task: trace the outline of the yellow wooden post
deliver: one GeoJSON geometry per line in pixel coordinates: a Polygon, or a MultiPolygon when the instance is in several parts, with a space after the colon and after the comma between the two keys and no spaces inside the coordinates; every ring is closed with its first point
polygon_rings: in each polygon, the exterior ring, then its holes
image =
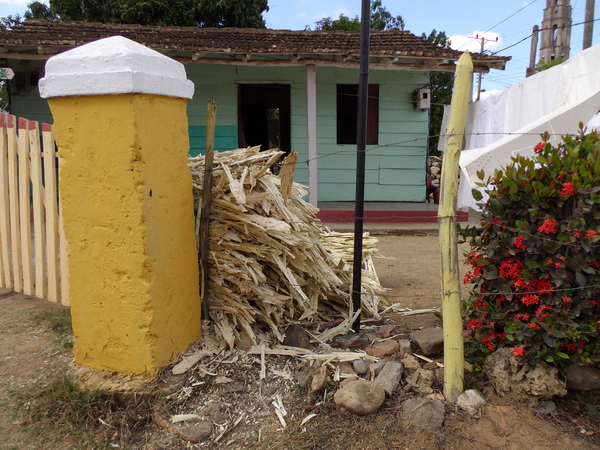
{"type": "Polygon", "coordinates": [[[448,128],[448,137],[442,166],[441,193],[439,212],[440,229],[439,233],[441,258],[443,326],[444,332],[444,396],[449,403],[454,403],[463,390],[464,380],[464,348],[462,331],[460,284],[456,222],[456,205],[458,189],[459,163],[460,154],[462,150],[468,102],[471,92],[471,76],[474,68],[469,53],[465,51],[458,62],[451,104],[451,111],[448,128]]]}

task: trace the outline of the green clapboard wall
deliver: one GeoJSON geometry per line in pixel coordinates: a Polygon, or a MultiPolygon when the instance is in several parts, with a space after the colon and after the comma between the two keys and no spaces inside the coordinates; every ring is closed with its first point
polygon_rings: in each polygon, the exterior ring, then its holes
{"type": "MultiPolygon", "coordinates": [[[[367,147],[365,201],[424,201],[425,192],[428,121],[428,111],[415,111],[411,102],[412,92],[428,83],[428,73],[395,70],[385,71],[372,70],[369,75],[369,84],[379,84],[379,145],[367,147]]],[[[289,84],[291,88],[292,128],[292,147],[299,155],[295,180],[304,185],[308,184],[306,77],[306,67],[254,67],[197,63],[186,65],[187,77],[195,83],[195,97],[187,103],[190,140],[190,157],[202,154],[205,148],[206,103],[213,96],[218,104],[215,134],[215,149],[220,152],[238,147],[238,85],[242,83],[260,84],[265,83],[289,84]]],[[[318,201],[353,201],[355,193],[356,146],[336,144],[336,84],[358,83],[358,70],[327,67],[317,67],[317,137],[318,201]]],[[[28,91],[12,96],[12,113],[33,120],[52,122],[46,100],[40,98],[36,87],[32,86],[28,91]]],[[[43,73],[42,63],[35,61],[36,68],[43,73]]],[[[15,71],[24,70],[17,65],[11,66],[15,71]]]]}

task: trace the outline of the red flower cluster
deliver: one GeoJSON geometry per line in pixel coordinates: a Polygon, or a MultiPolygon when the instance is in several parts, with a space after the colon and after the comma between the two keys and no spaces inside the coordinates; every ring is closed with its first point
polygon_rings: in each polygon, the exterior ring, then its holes
{"type": "Polygon", "coordinates": [[[566,182],[562,184],[562,189],[560,192],[560,196],[574,195],[577,193],[576,192],[572,185],[572,182],[566,182]]]}
{"type": "Polygon", "coordinates": [[[504,260],[501,264],[499,268],[499,274],[504,277],[513,281],[513,282],[522,279],[522,271],[523,269],[522,262],[517,260],[513,258],[509,258],[504,260]]]}
{"type": "Polygon", "coordinates": [[[588,232],[587,230],[586,236],[590,238],[592,238],[598,234],[595,230],[589,230],[588,232]]]}
{"type": "Polygon", "coordinates": [[[578,351],[576,350],[579,348],[584,348],[586,343],[582,342],[577,343],[571,342],[570,343],[566,343],[565,346],[567,350],[574,353],[578,351]]]}
{"type": "Polygon", "coordinates": [[[542,233],[551,234],[557,233],[556,232],[558,225],[558,220],[549,218],[544,220],[543,224],[539,226],[537,230],[542,233]]]}
{"type": "Polygon", "coordinates": [[[494,351],[495,350],[495,346],[491,341],[492,338],[489,336],[482,338],[482,341],[487,347],[490,351],[494,351]]]}
{"type": "Polygon", "coordinates": [[[521,298],[522,303],[528,306],[534,305],[539,303],[539,296],[534,294],[524,294],[521,298]]]}
{"type": "Polygon", "coordinates": [[[465,327],[469,329],[473,330],[481,328],[482,324],[482,320],[480,319],[471,319],[466,323],[465,327]]]}
{"type": "Polygon", "coordinates": [[[524,238],[524,236],[522,235],[520,235],[516,237],[513,243],[513,246],[521,250],[523,250],[527,249],[527,246],[522,242],[524,238]]]}
{"type": "Polygon", "coordinates": [[[515,319],[522,321],[527,321],[530,319],[530,315],[526,313],[522,314],[516,314],[514,315],[515,319]]]}
{"type": "Polygon", "coordinates": [[[555,309],[551,306],[547,305],[540,305],[536,311],[535,313],[536,317],[540,320],[544,320],[546,316],[547,315],[543,312],[547,310],[551,310],[555,309]]]}
{"type": "Polygon", "coordinates": [[[539,154],[540,153],[541,153],[544,148],[545,144],[544,142],[540,142],[534,146],[534,152],[539,154]]]}
{"type": "Polygon", "coordinates": [[[517,346],[513,348],[513,356],[524,356],[524,346],[517,346]]]}

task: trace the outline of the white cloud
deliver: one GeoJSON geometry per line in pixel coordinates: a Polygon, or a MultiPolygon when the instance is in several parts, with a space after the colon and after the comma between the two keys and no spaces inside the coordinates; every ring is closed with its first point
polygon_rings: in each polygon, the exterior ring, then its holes
{"type": "Polygon", "coordinates": [[[350,15],[350,11],[348,9],[344,8],[338,8],[338,9],[331,11],[322,11],[322,10],[317,12],[312,15],[313,20],[316,21],[320,20],[324,18],[329,17],[335,20],[339,18],[339,16],[343,14],[343,15],[351,17],[350,15]]]}
{"type": "Polygon", "coordinates": [[[350,12],[348,9],[344,8],[340,8],[335,10],[334,9],[333,15],[337,18],[341,15],[350,16],[350,12]]]}
{"type": "Polygon", "coordinates": [[[308,13],[305,11],[301,11],[301,12],[297,14],[298,19],[299,18],[302,18],[303,19],[308,17],[308,13]]]}
{"type": "Polygon", "coordinates": [[[492,32],[484,32],[475,30],[473,33],[467,36],[461,35],[455,35],[449,37],[452,49],[463,51],[467,50],[472,53],[479,53],[481,50],[481,43],[483,37],[485,39],[484,46],[485,52],[493,52],[501,48],[502,43],[502,39],[499,34],[492,32]]]}

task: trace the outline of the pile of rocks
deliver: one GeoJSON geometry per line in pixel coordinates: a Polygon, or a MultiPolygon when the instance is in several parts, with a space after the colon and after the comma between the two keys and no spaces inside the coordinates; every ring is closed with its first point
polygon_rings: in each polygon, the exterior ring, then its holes
{"type": "MultiPolygon", "coordinates": [[[[331,381],[339,381],[339,387],[334,396],[334,402],[354,414],[365,415],[372,413],[382,406],[386,399],[406,397],[400,404],[403,415],[408,422],[418,428],[436,429],[442,426],[445,412],[444,399],[439,390],[443,382],[443,363],[432,360],[443,351],[443,330],[439,328],[428,328],[413,332],[409,337],[404,337],[394,325],[383,325],[376,332],[377,341],[369,345],[373,336],[368,337],[363,334],[342,336],[336,339],[338,346],[350,348],[362,348],[365,356],[350,362],[342,362],[334,367],[323,366],[305,368],[296,375],[298,383],[309,387],[314,391],[320,391],[331,385],[331,381]]],[[[474,391],[466,391],[458,405],[474,415],[484,402],[483,397],[474,391]]],[[[467,362],[465,370],[473,370],[467,362]]]]}

